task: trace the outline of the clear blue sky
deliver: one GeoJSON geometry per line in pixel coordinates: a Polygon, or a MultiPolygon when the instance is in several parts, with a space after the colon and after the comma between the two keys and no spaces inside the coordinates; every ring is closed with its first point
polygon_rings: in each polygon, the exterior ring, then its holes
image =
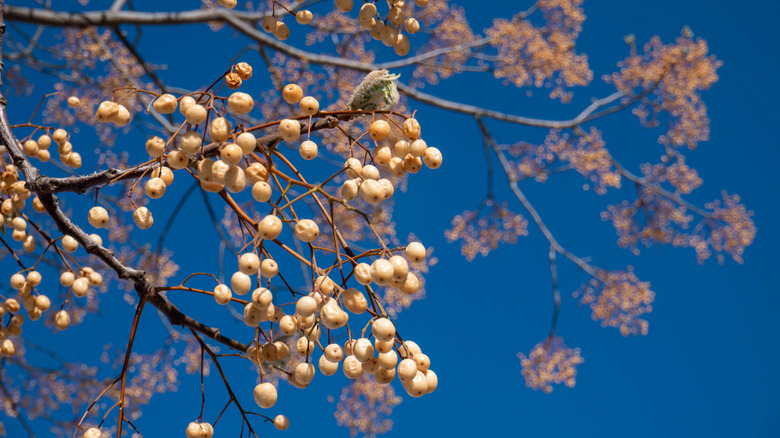
{"type": "MultiPolygon", "coordinates": [[[[651,282],[656,295],[648,336],[623,338],[615,329],[601,328],[569,294],[586,278],[565,261],[558,266],[563,302],[558,332],[570,347],[579,347],[586,362],[578,367],[576,388],[557,387],[549,396],[525,387],[517,352],[527,352],[547,334],[552,307],[546,242],[531,223],[529,237],[470,263],[461,258],[457,244],[448,244],[443,234],[454,215],[477,205],[485,188],[483,155],[477,126],[466,117],[444,117],[443,112],[414,104],[429,144],[438,146],[446,156],[442,169],[411,178],[409,194],[397,197],[395,213],[400,237],[413,232],[434,249],[440,263],[429,273],[427,298],[401,314],[397,324],[427,351],[441,383],[436,393],[417,400],[407,396],[394,413],[395,429],[387,436],[585,436],[590,437],[723,436],[780,436],[780,385],[776,314],[780,301],[777,279],[780,212],[777,173],[780,157],[776,126],[780,96],[775,85],[780,60],[776,48],[780,40],[774,21],[780,12],[778,1],[761,1],[744,6],[722,0],[632,2],[605,0],[585,2],[587,17],[577,48],[588,54],[595,79],[588,90],[577,90],[573,104],[537,107],[526,100],[524,91],[493,84],[468,89],[470,75],[425,90],[446,97],[458,92],[462,101],[533,116],[572,117],[593,97],[603,97],[611,91],[601,80],[628,52],[622,36],[633,33],[641,44],[656,34],[669,43],[685,24],[709,43],[711,52],[724,62],[718,83],[704,95],[711,121],[711,139],[689,154],[686,162],[697,169],[705,184],[689,198],[699,205],[719,197],[721,189],[740,194],[747,207],[755,211],[756,242],[746,250],[744,266],[728,260],[721,267],[713,260],[699,266],[692,251],[668,247],[643,249],[639,257],[617,247],[614,230],[598,216],[605,206],[633,195],[629,186],[602,196],[583,191],[577,175],[560,176],[543,185],[527,182],[523,188],[560,241],[580,256],[590,256],[596,265],[619,270],[633,264],[640,279],[651,282]],[[482,308],[476,313],[464,297],[476,298],[482,308]],[[432,195],[444,202],[429,209],[432,195]]],[[[341,371],[333,378],[320,377],[304,392],[283,383],[275,413],[285,413],[293,423],[286,433],[260,426],[262,436],[347,436],[347,431],[336,426],[328,394],[338,398],[343,377],[341,371]]],[[[178,392],[157,397],[138,423],[147,436],[183,436],[183,428],[199,411],[200,397],[197,379],[185,374],[178,392]]],[[[654,140],[658,133],[642,128],[628,112],[596,123],[613,154],[629,165],[656,160],[662,152],[654,140]]],[[[97,346],[109,341],[102,333],[117,326],[121,334],[113,342],[123,346],[133,310],[117,295],[109,306],[89,323],[56,336],[77,357],[94,362],[102,351],[91,351],[79,343],[79,336],[92,336],[97,346]]],[[[487,27],[492,16],[511,17],[514,2],[463,2],[475,30],[487,27]]],[[[538,141],[545,133],[496,124],[499,141],[538,141]]],[[[160,52],[148,52],[150,62],[159,64],[184,56],[196,56],[190,47],[173,54],[173,40],[160,43],[160,52]]],[[[254,377],[243,363],[230,372],[249,407],[254,377]]],[[[223,404],[218,376],[214,374],[206,385],[211,394],[206,417],[213,419],[223,404]]],[[[215,436],[235,436],[236,416],[231,412],[215,436]]],[[[17,422],[5,418],[10,438],[24,433],[17,422]]],[[[199,264],[180,249],[180,264],[199,264]]],[[[172,61],[164,77],[174,79],[177,69],[172,61]]],[[[224,70],[221,63],[205,75],[210,78],[224,70]]],[[[158,345],[148,338],[138,346],[150,349],[158,345]]],[[[29,337],[47,333],[30,327],[29,337]]],[[[151,332],[157,317],[146,316],[151,332]]],[[[35,88],[36,96],[48,90],[42,85],[35,88]]],[[[209,69],[211,62],[198,63],[199,68],[209,69]]],[[[522,207],[509,201],[516,212],[522,207]]]]}

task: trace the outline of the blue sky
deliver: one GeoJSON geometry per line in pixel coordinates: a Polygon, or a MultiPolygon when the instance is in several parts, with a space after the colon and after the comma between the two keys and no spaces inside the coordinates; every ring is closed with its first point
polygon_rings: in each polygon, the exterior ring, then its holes
{"type": "MultiPolygon", "coordinates": [[[[527,352],[547,334],[552,305],[546,242],[532,223],[517,245],[501,247],[487,258],[466,262],[443,235],[454,215],[477,206],[485,189],[483,156],[478,129],[472,120],[415,104],[428,143],[444,151],[444,166],[436,172],[424,172],[409,181],[409,193],[397,197],[395,212],[400,237],[413,231],[426,245],[433,246],[439,262],[427,277],[427,298],[400,315],[397,325],[425,349],[440,380],[437,392],[417,400],[407,396],[394,412],[395,426],[389,436],[468,435],[539,436],[777,436],[780,432],[780,385],[776,311],[780,304],[777,281],[780,210],[777,204],[778,137],[775,129],[780,95],[774,85],[780,61],[776,47],[780,39],[772,24],[780,9],[777,1],[760,1],[747,8],[724,1],[676,1],[632,2],[608,0],[585,2],[587,17],[577,48],[588,54],[595,78],[591,87],[577,91],[571,105],[547,104],[525,98],[525,90],[503,87],[498,81],[476,87],[468,74],[425,90],[430,93],[524,115],[569,119],[593,98],[612,92],[601,80],[628,52],[622,36],[633,33],[641,44],[657,33],[665,43],[673,40],[685,24],[709,43],[710,51],[725,63],[718,71],[721,80],[704,94],[711,121],[711,139],[687,155],[687,163],[696,168],[705,183],[688,199],[699,205],[719,197],[722,189],[738,194],[755,215],[758,237],[745,253],[743,266],[728,260],[720,267],[713,259],[699,266],[692,251],[667,247],[643,249],[639,257],[617,247],[613,227],[598,217],[607,205],[632,196],[629,186],[602,196],[581,189],[583,181],[578,175],[559,175],[542,185],[528,181],[522,187],[561,243],[578,255],[589,256],[596,265],[620,270],[632,264],[639,279],[651,282],[656,295],[648,336],[625,338],[591,320],[589,309],[577,306],[570,293],[587,279],[568,262],[559,262],[559,278],[563,300],[558,332],[570,347],[579,347],[586,362],[578,367],[576,388],[557,387],[549,396],[525,387],[517,352],[527,352]],[[441,201],[430,209],[432,196],[441,201]]],[[[260,426],[262,436],[346,436],[347,431],[336,426],[327,396],[339,397],[342,372],[331,378],[320,377],[304,392],[283,384],[274,413],[285,413],[293,423],[286,433],[260,426]]],[[[108,342],[123,346],[133,310],[117,297],[89,323],[57,335],[57,341],[75,357],[94,362],[102,352],[87,347],[108,342]],[[113,340],[105,332],[108,327],[120,330],[113,340]]],[[[139,422],[146,436],[183,436],[183,429],[200,408],[199,384],[194,376],[184,376],[178,392],[155,397],[139,422]]],[[[659,133],[645,129],[627,112],[596,123],[612,153],[635,172],[639,163],[656,160],[662,152],[655,140],[659,133]]],[[[512,2],[486,9],[481,2],[463,2],[475,30],[489,26],[492,16],[513,16],[512,2]]],[[[195,56],[188,47],[173,53],[177,39],[159,43],[159,52],[149,52],[150,62],[172,64],[166,78],[177,76],[174,59],[195,56]]],[[[492,123],[498,141],[540,141],[545,132],[492,123]]],[[[249,407],[254,378],[244,363],[231,368],[234,384],[249,407]]],[[[224,401],[216,373],[208,382],[207,419],[216,417],[224,401]]],[[[155,347],[156,315],[145,315],[149,330],[139,349],[155,347]]],[[[236,436],[237,416],[230,412],[215,436],[236,436]]],[[[196,266],[207,263],[179,249],[180,265],[196,266]]],[[[10,438],[24,434],[18,423],[5,418],[10,438]]],[[[523,212],[504,187],[497,189],[514,211],[523,212]]],[[[189,223],[168,238],[174,243],[195,225],[189,223]]],[[[49,332],[31,327],[27,336],[44,336],[49,332]]],[[[209,78],[222,72],[222,66],[203,73],[209,78]]],[[[33,95],[47,91],[42,83],[33,95]]],[[[2,272],[14,269],[4,262],[2,272]]],[[[506,182],[497,176],[497,188],[506,182]]],[[[233,56],[226,51],[215,58],[233,56]]]]}

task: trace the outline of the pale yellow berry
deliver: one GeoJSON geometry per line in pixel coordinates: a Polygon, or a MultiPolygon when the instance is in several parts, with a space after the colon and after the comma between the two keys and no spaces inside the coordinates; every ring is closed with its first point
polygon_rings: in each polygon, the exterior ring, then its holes
{"type": "Polygon", "coordinates": [[[315,369],[312,363],[308,363],[303,362],[296,365],[294,373],[295,375],[295,379],[299,382],[306,384],[310,383],[313,379],[315,374],[315,369]]]}
{"type": "Polygon", "coordinates": [[[238,166],[231,166],[228,170],[225,176],[225,186],[228,191],[234,193],[238,193],[244,190],[246,186],[246,178],[244,172],[242,168],[238,166]]]}
{"type": "Polygon", "coordinates": [[[254,103],[253,98],[249,94],[241,92],[233,92],[228,99],[228,107],[230,111],[236,114],[247,114],[253,109],[254,103]]]}
{"type": "Polygon", "coordinates": [[[401,381],[405,384],[403,385],[409,395],[413,397],[420,397],[428,393],[428,382],[426,377],[423,372],[417,371],[414,377],[409,381],[405,382],[401,381]]]}
{"type": "Polygon", "coordinates": [[[316,114],[319,110],[320,106],[318,100],[311,96],[307,96],[303,97],[299,104],[299,107],[302,113],[306,115],[312,115],[316,114]]]}
{"type": "Polygon", "coordinates": [[[396,7],[391,8],[387,16],[389,22],[393,25],[397,27],[403,25],[406,17],[404,13],[402,7],[394,6],[396,7]]]}
{"type": "Polygon", "coordinates": [[[75,238],[66,234],[62,239],[61,242],[63,250],[70,253],[75,252],[78,248],[79,245],[75,238]]]}
{"type": "Polygon", "coordinates": [[[393,46],[396,54],[400,56],[404,56],[408,54],[410,50],[410,41],[407,36],[403,34],[399,34],[395,43],[393,46]]]}
{"type": "Polygon", "coordinates": [[[254,290],[252,294],[251,301],[254,306],[258,308],[265,308],[272,304],[273,296],[272,292],[270,290],[261,287],[254,290]]]}
{"type": "Polygon", "coordinates": [[[393,156],[391,148],[388,146],[380,146],[375,149],[373,154],[374,162],[379,165],[388,165],[393,156]]]}
{"type": "Polygon", "coordinates": [[[358,379],[363,373],[362,367],[362,363],[353,355],[349,355],[344,359],[343,366],[343,371],[346,377],[351,380],[358,379]]]}
{"type": "MultiPolygon", "coordinates": [[[[256,137],[252,133],[248,132],[243,132],[236,137],[236,144],[240,147],[244,155],[252,153],[255,149],[257,145],[256,137]]],[[[258,162],[253,164],[259,164],[258,162]]]]}
{"type": "Polygon", "coordinates": [[[340,191],[342,196],[346,201],[350,201],[354,200],[357,196],[359,190],[357,181],[353,179],[350,179],[343,182],[340,191]]]}
{"type": "Polygon", "coordinates": [[[282,332],[286,335],[290,335],[294,334],[297,330],[297,325],[293,317],[289,315],[284,315],[279,322],[279,327],[282,332]]]}
{"type": "Polygon", "coordinates": [[[88,274],[87,278],[91,286],[98,286],[102,284],[103,280],[103,278],[101,274],[97,272],[92,272],[88,274]]]}
{"type": "Polygon", "coordinates": [[[37,154],[36,155],[37,159],[43,162],[47,162],[50,160],[51,156],[49,151],[47,150],[39,150],[37,154]]]}
{"type": "Polygon", "coordinates": [[[401,355],[406,358],[418,354],[423,354],[420,348],[416,342],[410,340],[406,340],[402,345],[400,349],[401,355]]]}
{"type": "Polygon", "coordinates": [[[332,362],[326,359],[326,358],[323,354],[318,361],[318,365],[321,373],[326,376],[331,376],[335,374],[338,370],[338,362],[332,362]]]}
{"type": "Polygon", "coordinates": [[[407,247],[405,252],[407,257],[411,262],[415,263],[419,263],[423,261],[426,256],[426,250],[424,246],[419,242],[411,242],[407,247]]]}
{"type": "Polygon", "coordinates": [[[99,106],[96,112],[96,121],[106,123],[111,122],[118,113],[119,107],[116,102],[107,101],[103,101],[99,106]]]}
{"type": "Polygon", "coordinates": [[[390,25],[386,25],[381,32],[381,40],[384,45],[390,47],[395,45],[397,41],[398,37],[398,32],[394,27],[390,25]]]}
{"type": "Polygon", "coordinates": [[[129,111],[125,106],[119,104],[117,113],[112,121],[114,125],[119,127],[124,126],[128,124],[131,118],[129,111]]]}
{"type": "Polygon", "coordinates": [[[287,417],[283,415],[279,414],[274,418],[273,423],[275,427],[279,430],[286,430],[289,426],[289,421],[287,417]]]}
{"type": "Polygon", "coordinates": [[[198,162],[198,170],[200,182],[205,182],[214,183],[220,185],[224,184],[224,177],[230,166],[226,163],[220,160],[205,159],[198,162]]]}
{"type": "Polygon", "coordinates": [[[406,359],[402,360],[398,365],[397,371],[399,378],[403,381],[410,381],[416,376],[418,371],[416,362],[412,359],[406,359]]]}
{"type": "Polygon", "coordinates": [[[256,162],[248,166],[245,173],[249,181],[253,183],[253,184],[262,181],[268,181],[269,173],[266,167],[262,163],[256,162]]]}
{"type": "Polygon", "coordinates": [[[167,186],[173,183],[174,177],[173,172],[167,166],[161,166],[163,167],[158,167],[152,170],[151,177],[160,177],[167,186]]]}
{"type": "Polygon", "coordinates": [[[426,372],[430,365],[430,359],[426,354],[422,353],[415,353],[412,358],[415,362],[419,371],[426,372]]]}
{"type": "Polygon", "coordinates": [[[290,32],[289,28],[284,22],[280,21],[278,21],[276,25],[276,28],[273,33],[275,37],[276,37],[280,40],[285,40],[289,38],[290,32]]]}
{"type": "Polygon", "coordinates": [[[223,284],[218,284],[214,289],[214,296],[213,294],[215,300],[218,304],[225,305],[229,303],[232,297],[232,292],[227,286],[223,284]]]}
{"type": "Polygon", "coordinates": [[[180,149],[187,154],[194,154],[200,151],[201,146],[202,142],[201,136],[195,131],[186,131],[181,137],[179,144],[180,149]]]}
{"type": "Polygon", "coordinates": [[[72,286],[72,290],[73,294],[77,297],[85,297],[89,290],[89,282],[88,278],[84,277],[78,277],[74,282],[72,286]]]}
{"type": "Polygon", "coordinates": [[[426,142],[423,139],[419,138],[415,140],[410,144],[410,154],[415,157],[421,157],[424,153],[427,148],[426,142]]]}
{"type": "Polygon", "coordinates": [[[234,166],[239,164],[243,157],[243,150],[237,145],[233,143],[226,143],[223,147],[220,152],[220,156],[222,161],[230,166],[234,166]]]}
{"type": "Polygon", "coordinates": [[[296,13],[296,20],[299,24],[303,25],[307,25],[311,23],[313,20],[313,15],[311,11],[307,10],[301,10],[296,13]]]}
{"type": "Polygon", "coordinates": [[[379,180],[380,176],[379,170],[374,166],[369,164],[364,166],[361,170],[361,175],[363,179],[369,180],[379,180]]]}
{"type": "Polygon", "coordinates": [[[415,0],[415,4],[421,8],[427,6],[427,5],[429,2],[429,0],[415,0]]]}
{"type": "Polygon", "coordinates": [[[414,18],[411,17],[406,19],[404,23],[404,27],[406,31],[410,34],[414,34],[418,32],[420,28],[420,25],[418,21],[414,18]]]}
{"type": "Polygon", "coordinates": [[[255,327],[262,322],[261,309],[256,308],[250,303],[244,306],[243,315],[243,320],[246,325],[250,327],[255,327]]]}
{"type": "Polygon", "coordinates": [[[153,157],[159,157],[163,155],[165,151],[165,141],[161,138],[157,136],[152,136],[147,140],[145,144],[146,150],[149,155],[153,157]]]}
{"type": "Polygon", "coordinates": [[[218,117],[213,120],[210,125],[209,134],[212,140],[216,142],[222,142],[227,140],[231,135],[231,125],[229,121],[223,117],[218,117]]]}
{"type": "Polygon", "coordinates": [[[398,177],[402,177],[406,173],[406,169],[404,167],[404,159],[397,157],[393,157],[388,165],[391,175],[398,177]]]}
{"type": "Polygon", "coordinates": [[[372,358],[374,353],[374,349],[372,344],[369,339],[365,338],[358,339],[353,347],[353,353],[356,358],[362,363],[366,362],[372,358]]]}
{"type": "Polygon", "coordinates": [[[309,140],[302,142],[299,148],[299,152],[302,158],[306,160],[312,160],[316,158],[318,154],[318,147],[316,143],[312,141],[309,140]]]}
{"type": "Polygon", "coordinates": [[[382,317],[375,320],[372,324],[372,332],[376,339],[387,342],[392,340],[395,335],[395,327],[393,323],[387,318],[382,317]]]}
{"type": "Polygon", "coordinates": [[[374,141],[378,142],[388,137],[390,133],[390,126],[388,122],[380,119],[381,120],[376,120],[370,125],[369,130],[369,134],[374,141]]]}
{"type": "Polygon", "coordinates": [[[303,296],[297,300],[296,307],[296,312],[303,317],[307,317],[313,314],[317,309],[317,303],[313,297],[307,296],[303,296]]]}
{"type": "Polygon", "coordinates": [[[175,112],[177,108],[178,103],[174,95],[168,94],[163,94],[156,99],[153,104],[154,110],[160,114],[170,114],[175,112]]]}
{"type": "Polygon", "coordinates": [[[258,224],[258,231],[261,238],[271,240],[276,239],[280,234],[282,230],[282,224],[281,220],[277,217],[273,215],[266,215],[258,224]]]}
{"type": "Polygon", "coordinates": [[[362,199],[370,204],[375,205],[379,203],[385,199],[384,190],[378,182],[374,180],[366,180],[361,183],[359,189],[359,193],[362,199]]]}
{"type": "Polygon", "coordinates": [[[26,281],[26,277],[20,273],[16,273],[11,276],[10,281],[12,288],[17,290],[21,289],[26,281]]]}
{"type": "Polygon", "coordinates": [[[50,299],[45,295],[38,295],[35,299],[35,306],[42,311],[47,311],[50,307],[50,299]]]}
{"type": "Polygon", "coordinates": [[[260,267],[261,275],[267,278],[271,278],[275,277],[278,273],[278,265],[276,261],[272,259],[266,258],[261,263],[260,267]]]}
{"type": "Polygon", "coordinates": [[[376,382],[380,384],[387,384],[391,383],[394,379],[396,374],[396,370],[394,368],[390,369],[385,369],[380,367],[374,374],[373,376],[376,382]]]}
{"type": "Polygon", "coordinates": [[[375,16],[377,11],[376,6],[372,3],[368,3],[361,6],[358,16],[359,19],[364,20],[369,20],[375,16]]]}
{"type": "Polygon", "coordinates": [[[15,217],[11,222],[11,226],[16,230],[21,231],[25,231],[27,228],[27,223],[25,219],[21,217],[15,217]]]}
{"type": "Polygon", "coordinates": [[[436,169],[440,167],[442,163],[443,158],[441,153],[438,148],[432,147],[428,147],[423,154],[422,158],[426,166],[432,169],[436,169]]]}
{"type": "Polygon", "coordinates": [[[285,101],[289,104],[295,104],[300,102],[303,97],[303,92],[300,86],[296,84],[288,84],[283,88],[282,92],[282,96],[285,101]]]}
{"type": "Polygon", "coordinates": [[[319,229],[317,225],[313,220],[308,219],[304,219],[298,221],[295,226],[294,230],[295,234],[301,241],[306,242],[311,242],[315,240],[319,234],[319,229]]]}
{"type": "Polygon", "coordinates": [[[261,26],[265,32],[272,33],[276,28],[277,19],[273,16],[265,16],[261,22],[261,26]]]}
{"type": "Polygon", "coordinates": [[[384,22],[380,21],[381,20],[376,20],[376,21],[373,25],[370,30],[371,37],[375,40],[380,40],[385,26],[384,22]]]}
{"type": "Polygon", "coordinates": [[[34,270],[28,272],[26,278],[26,282],[30,285],[34,287],[39,285],[41,283],[42,279],[40,272],[34,270]]]}
{"type": "MultiPolygon", "coordinates": [[[[309,339],[302,335],[297,341],[296,346],[298,353],[302,356],[306,356],[310,355],[313,351],[315,346],[315,342],[309,339]]],[[[311,327],[298,327],[304,330],[307,330],[311,327]]]]}
{"type": "Polygon", "coordinates": [[[338,363],[344,358],[344,354],[343,350],[339,344],[332,343],[325,347],[323,352],[323,356],[327,360],[332,363],[338,363]]]}
{"type": "Polygon", "coordinates": [[[196,104],[196,100],[191,96],[184,96],[180,99],[179,106],[179,112],[183,115],[187,116],[186,115],[187,110],[196,104]]]}
{"type": "Polygon", "coordinates": [[[15,352],[15,347],[13,343],[10,339],[5,339],[0,347],[0,352],[3,356],[10,357],[14,356],[15,352]]]}
{"type": "Polygon", "coordinates": [[[138,227],[142,229],[146,229],[150,228],[153,224],[153,218],[152,214],[147,207],[139,207],[134,211],[133,215],[133,219],[135,223],[138,227]]]}
{"type": "Polygon", "coordinates": [[[227,73],[224,78],[226,86],[230,89],[235,89],[241,86],[242,82],[243,82],[240,76],[236,72],[227,73]]]}
{"type": "Polygon", "coordinates": [[[365,263],[360,263],[354,267],[354,276],[357,281],[362,285],[368,285],[372,283],[371,270],[369,265],[365,263]]]}
{"type": "Polygon", "coordinates": [[[75,279],[75,276],[73,272],[69,271],[66,271],[61,274],[60,279],[60,284],[65,287],[70,287],[73,283],[75,279]]]}
{"type": "Polygon", "coordinates": [[[403,162],[403,167],[405,171],[412,174],[416,173],[420,171],[422,167],[422,161],[420,157],[416,157],[410,154],[406,156],[403,162]]]}
{"type": "MultiPolygon", "coordinates": [[[[391,349],[389,351],[378,353],[377,359],[379,366],[385,369],[394,369],[398,362],[398,357],[395,351],[391,349]]],[[[392,349],[392,342],[388,342],[391,346],[392,349]]]]}
{"type": "Polygon", "coordinates": [[[39,151],[39,148],[37,142],[33,140],[28,140],[24,142],[23,146],[23,150],[26,155],[30,157],[33,157],[37,155],[39,151]]]}
{"type": "Polygon", "coordinates": [[[288,141],[293,141],[297,140],[300,135],[301,128],[300,124],[297,120],[291,119],[285,119],[280,122],[278,128],[278,132],[281,138],[288,141]]]}
{"type": "Polygon", "coordinates": [[[12,233],[12,239],[16,241],[23,241],[27,236],[26,232],[24,231],[18,230],[14,230],[12,233]]]}
{"type": "Polygon", "coordinates": [[[254,388],[254,399],[258,406],[265,408],[270,408],[274,406],[277,400],[277,392],[276,388],[272,384],[268,382],[263,383],[259,384],[254,388]]]}
{"type": "Polygon", "coordinates": [[[50,147],[52,140],[50,136],[45,134],[39,137],[37,141],[38,146],[40,150],[46,150],[50,147]]]}
{"type": "Polygon", "coordinates": [[[384,259],[377,259],[372,263],[371,268],[372,281],[380,285],[389,285],[392,280],[394,271],[393,266],[388,260],[384,259]]]}
{"type": "Polygon", "coordinates": [[[189,162],[189,158],[185,152],[180,150],[176,150],[168,153],[166,157],[166,163],[170,168],[175,169],[182,169],[188,166],[189,162]]]}
{"type": "Polygon", "coordinates": [[[259,202],[267,202],[270,198],[272,194],[272,190],[269,184],[263,181],[259,181],[254,184],[252,188],[252,195],[255,200],[259,202]]]}
{"type": "Polygon", "coordinates": [[[153,199],[157,199],[163,196],[166,190],[166,185],[162,178],[158,177],[154,177],[149,179],[145,185],[145,192],[149,197],[153,199]]]}
{"type": "Polygon", "coordinates": [[[240,271],[236,271],[231,277],[231,287],[234,292],[239,295],[244,295],[248,293],[252,285],[252,281],[250,276],[240,271]]]}
{"type": "Polygon", "coordinates": [[[342,300],[346,308],[351,312],[355,314],[360,314],[366,311],[368,303],[363,293],[358,290],[354,288],[346,288],[342,294],[342,300]]]}
{"type": "Polygon", "coordinates": [[[171,114],[176,111],[176,107],[180,104],[176,101],[176,97],[171,94],[164,94],[156,99],[155,100],[153,106],[154,106],[154,110],[161,114],[171,114]]]}
{"type": "Polygon", "coordinates": [[[54,142],[58,145],[63,143],[68,140],[68,134],[66,130],[60,128],[60,129],[55,130],[51,137],[54,142]]]}
{"type": "Polygon", "coordinates": [[[376,357],[371,357],[366,361],[361,364],[364,374],[369,374],[369,375],[373,374],[379,370],[378,361],[376,357]]]}
{"type": "Polygon", "coordinates": [[[258,270],[260,265],[260,261],[257,255],[252,252],[247,253],[243,254],[239,257],[238,264],[239,270],[245,274],[250,275],[255,275],[258,270]]]}
{"type": "Polygon", "coordinates": [[[67,311],[63,310],[59,310],[55,315],[55,327],[59,330],[63,330],[67,329],[70,323],[70,317],[67,311]]]}
{"type": "Polygon", "coordinates": [[[109,216],[107,211],[104,207],[96,206],[90,209],[88,215],[88,221],[93,227],[98,228],[103,228],[107,224],[109,220],[109,216]]]}
{"type": "MultiPolygon", "coordinates": [[[[404,121],[403,126],[404,136],[412,142],[416,140],[420,137],[421,129],[419,122],[414,118],[409,118],[404,121]]],[[[406,151],[407,154],[410,151],[406,151]]]]}
{"type": "Polygon", "coordinates": [[[198,124],[202,122],[206,119],[207,114],[207,110],[202,105],[198,104],[194,104],[186,110],[185,117],[188,123],[193,124],[198,124]]]}

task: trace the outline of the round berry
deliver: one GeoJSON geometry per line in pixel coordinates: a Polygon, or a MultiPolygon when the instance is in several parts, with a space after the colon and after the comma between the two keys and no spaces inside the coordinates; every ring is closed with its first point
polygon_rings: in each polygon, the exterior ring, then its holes
{"type": "Polygon", "coordinates": [[[93,227],[98,228],[103,228],[107,224],[109,220],[109,216],[107,211],[104,207],[96,206],[90,209],[88,215],[88,221],[93,227]]]}
{"type": "Polygon", "coordinates": [[[248,154],[252,153],[255,149],[257,144],[256,137],[252,133],[248,132],[243,132],[236,137],[236,143],[242,150],[243,154],[248,154]]]}
{"type": "Polygon", "coordinates": [[[230,111],[236,114],[247,114],[253,109],[254,103],[253,98],[249,94],[241,92],[234,92],[228,99],[228,107],[230,111]]]}
{"type": "Polygon", "coordinates": [[[282,95],[283,99],[289,104],[295,104],[301,101],[303,97],[303,92],[300,86],[296,84],[288,84],[283,88],[282,95]]]}
{"type": "Polygon", "coordinates": [[[175,112],[178,105],[176,98],[170,94],[163,94],[156,99],[153,104],[154,110],[160,114],[170,114],[175,112]]]}
{"type": "Polygon", "coordinates": [[[296,235],[301,241],[308,242],[312,242],[318,237],[319,233],[319,229],[317,225],[313,220],[308,219],[304,219],[298,221],[295,226],[294,230],[296,235]]]}
{"type": "Polygon", "coordinates": [[[272,194],[272,190],[269,184],[263,181],[259,181],[254,184],[252,188],[252,195],[255,200],[259,202],[267,202],[270,198],[272,194]]]}
{"type": "Polygon", "coordinates": [[[388,122],[384,120],[376,120],[369,126],[369,134],[374,141],[378,142],[388,137],[390,133],[390,126],[388,122]]]}
{"type": "Polygon", "coordinates": [[[188,123],[193,124],[198,124],[202,122],[206,119],[207,114],[207,110],[203,106],[199,104],[195,104],[190,107],[186,110],[185,117],[188,123]]]}
{"type": "Polygon", "coordinates": [[[153,218],[152,214],[147,207],[139,207],[134,211],[133,215],[133,219],[135,223],[138,227],[142,229],[146,229],[150,228],[153,224],[153,218]]]}
{"type": "Polygon", "coordinates": [[[161,198],[164,194],[166,190],[166,185],[162,178],[158,177],[152,177],[145,185],[145,192],[150,198],[155,199],[161,198]]]}
{"type": "Polygon", "coordinates": [[[277,238],[280,234],[282,230],[282,224],[281,220],[277,217],[273,215],[266,215],[258,224],[258,231],[260,235],[263,239],[273,240],[277,238]]]}
{"type": "Polygon", "coordinates": [[[424,246],[419,242],[410,242],[406,249],[406,255],[409,260],[414,263],[420,263],[425,259],[426,255],[426,250],[424,246]]]}
{"type": "Polygon", "coordinates": [[[378,340],[387,342],[392,340],[395,335],[395,327],[393,323],[387,318],[382,317],[375,320],[372,324],[372,332],[376,339],[378,340]]]}
{"type": "Polygon", "coordinates": [[[218,117],[213,120],[210,125],[209,134],[212,140],[216,142],[221,142],[225,141],[230,138],[231,132],[231,125],[229,121],[223,117],[218,117]]]}
{"type": "Polygon", "coordinates": [[[243,254],[239,257],[238,264],[240,271],[247,275],[255,275],[258,270],[260,265],[260,261],[258,257],[255,253],[251,252],[243,254]]]}
{"type": "Polygon", "coordinates": [[[275,427],[279,430],[286,430],[289,426],[289,421],[287,417],[283,415],[279,414],[274,418],[273,423],[275,427]]]}
{"type": "Polygon", "coordinates": [[[278,132],[281,138],[288,141],[295,141],[300,135],[301,128],[300,124],[297,120],[291,119],[285,119],[280,122],[278,129],[278,132]]]}
{"type": "Polygon", "coordinates": [[[299,152],[301,156],[304,160],[312,160],[316,158],[318,154],[318,147],[316,143],[312,141],[309,140],[302,142],[299,148],[299,152]]]}
{"type": "Polygon", "coordinates": [[[268,278],[272,278],[278,274],[278,265],[276,261],[272,259],[266,258],[261,262],[260,269],[262,276],[268,278]]]}

